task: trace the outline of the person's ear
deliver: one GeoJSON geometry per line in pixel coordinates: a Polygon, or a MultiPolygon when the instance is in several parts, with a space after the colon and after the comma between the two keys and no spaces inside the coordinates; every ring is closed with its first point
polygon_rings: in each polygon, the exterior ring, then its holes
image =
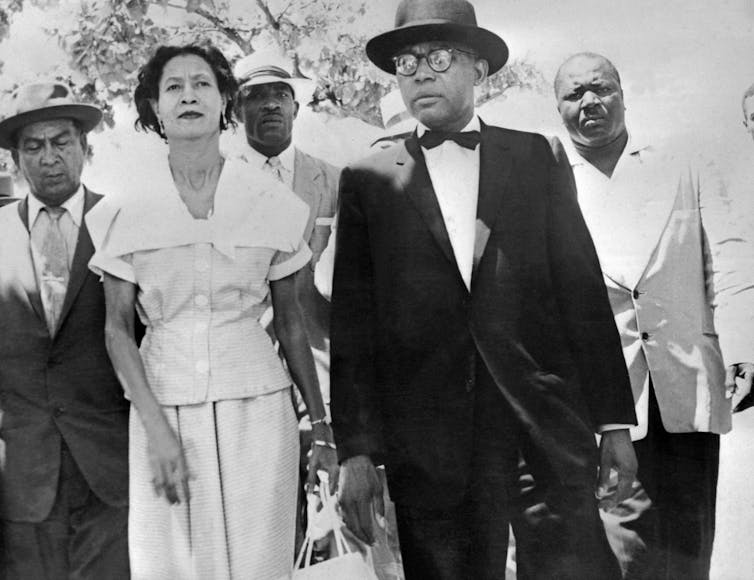
{"type": "Polygon", "coordinates": [[[296,118],[299,111],[300,106],[298,101],[294,100],[293,103],[293,116],[294,120],[296,118]]]}
{"type": "Polygon", "coordinates": [[[480,85],[488,78],[489,65],[486,59],[477,58],[474,64],[474,68],[476,73],[475,83],[474,81],[475,87],[480,85]]]}

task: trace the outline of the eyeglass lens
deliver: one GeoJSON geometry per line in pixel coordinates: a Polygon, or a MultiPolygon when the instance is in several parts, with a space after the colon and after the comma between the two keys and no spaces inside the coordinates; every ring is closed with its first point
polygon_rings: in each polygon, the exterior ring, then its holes
{"type": "Polygon", "coordinates": [[[410,76],[414,74],[418,68],[419,63],[422,58],[426,58],[428,64],[431,69],[436,72],[444,72],[450,67],[452,59],[452,54],[450,50],[442,48],[432,50],[425,54],[420,54],[408,53],[399,55],[395,57],[396,72],[405,76],[410,76]]]}

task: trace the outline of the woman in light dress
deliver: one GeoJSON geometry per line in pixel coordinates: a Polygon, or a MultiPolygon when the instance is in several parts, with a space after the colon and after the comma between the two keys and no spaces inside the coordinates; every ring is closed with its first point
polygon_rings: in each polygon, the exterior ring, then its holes
{"type": "Polygon", "coordinates": [[[141,70],[135,96],[139,126],[167,140],[167,151],[151,156],[155,171],[134,168],[132,180],[124,185],[130,194],[119,202],[107,199],[86,220],[97,249],[90,266],[103,274],[107,306],[106,341],[111,360],[132,406],[130,425],[130,505],[129,536],[132,572],[134,580],[170,580],[276,579],[290,572],[293,559],[297,481],[298,433],[290,392],[291,382],[272,343],[259,321],[268,291],[272,297],[275,330],[293,380],[301,391],[315,425],[309,475],[322,468],[335,476],[337,462],[312,359],[294,289],[295,272],[309,262],[310,250],[302,238],[309,208],[280,182],[220,154],[219,133],[231,123],[236,84],[224,55],[210,46],[189,45],[177,47],[162,46],[141,70]],[[139,350],[134,337],[134,306],[147,329],[139,350]]]}

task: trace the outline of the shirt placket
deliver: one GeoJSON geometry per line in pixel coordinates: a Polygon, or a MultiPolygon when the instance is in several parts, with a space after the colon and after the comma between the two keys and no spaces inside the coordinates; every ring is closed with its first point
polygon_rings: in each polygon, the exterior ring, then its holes
{"type": "Polygon", "coordinates": [[[194,400],[207,400],[210,388],[210,356],[209,333],[212,312],[211,303],[211,244],[203,243],[194,245],[193,258],[194,286],[194,318],[192,338],[194,389],[194,400]]]}

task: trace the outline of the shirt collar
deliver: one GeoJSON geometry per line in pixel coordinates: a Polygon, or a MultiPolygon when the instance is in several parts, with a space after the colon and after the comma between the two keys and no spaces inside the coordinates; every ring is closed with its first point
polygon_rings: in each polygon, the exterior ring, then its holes
{"type": "MultiPolygon", "coordinates": [[[[295,151],[295,147],[291,144],[277,156],[281,163],[282,167],[292,173],[294,172],[295,151]]],[[[247,160],[253,165],[261,169],[266,164],[268,157],[259,152],[252,147],[248,147],[246,153],[247,160]]]]}
{"type": "MultiPolygon", "coordinates": [[[[640,137],[636,137],[628,130],[628,139],[625,148],[621,154],[621,158],[625,155],[635,155],[650,147],[649,143],[640,137]]],[[[588,165],[589,163],[578,151],[570,137],[564,141],[564,147],[569,160],[572,167],[588,165]]]]}
{"type": "MultiPolygon", "coordinates": [[[[69,213],[69,214],[75,225],[80,228],[83,215],[84,201],[84,187],[81,183],[76,192],[60,206],[69,213]]],[[[29,224],[34,224],[39,213],[46,205],[31,192],[28,196],[28,212],[29,224]]]]}
{"type": "MultiPolygon", "coordinates": [[[[481,123],[479,117],[475,114],[469,122],[460,132],[477,131],[481,131],[481,123]]],[[[431,130],[420,122],[417,125],[417,136],[421,137],[425,132],[431,130]]]]}

